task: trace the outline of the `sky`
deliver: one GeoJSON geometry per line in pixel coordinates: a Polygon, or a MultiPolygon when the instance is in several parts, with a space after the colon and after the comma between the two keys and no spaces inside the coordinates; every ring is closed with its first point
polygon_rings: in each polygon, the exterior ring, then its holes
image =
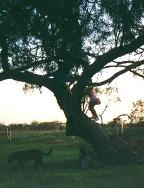
{"type": "Polygon", "coordinates": [[[11,80],[6,80],[1,82],[0,83],[0,123],[8,124],[13,123],[30,123],[33,121],[52,121],[56,120],[60,121],[65,122],[65,117],[63,111],[61,110],[60,109],[52,92],[45,88],[41,88],[43,89],[43,91],[41,95],[39,91],[32,92],[28,92],[26,95],[22,89],[22,83],[11,80]]]}
{"type": "MultiPolygon", "coordinates": [[[[15,123],[30,123],[33,121],[58,121],[67,122],[63,112],[59,107],[55,98],[52,92],[45,88],[42,88],[42,94],[38,91],[25,93],[22,89],[22,83],[11,80],[0,81],[0,123],[8,124],[15,123]]],[[[132,102],[140,99],[144,99],[144,80],[141,78],[134,79],[131,75],[125,74],[115,82],[119,89],[119,93],[118,94],[122,101],[114,104],[110,104],[103,117],[105,122],[112,120],[115,117],[121,114],[125,113],[129,113],[132,106],[132,102]]],[[[102,104],[95,107],[95,108],[99,114],[104,108],[105,104],[105,99],[100,96],[102,104]]]]}
{"type": "Polygon", "coordinates": [[[117,84],[114,86],[118,87],[118,94],[116,94],[120,97],[121,101],[116,103],[113,103],[109,108],[104,115],[104,120],[105,118],[106,122],[111,120],[121,114],[130,114],[130,112],[133,106],[132,104],[133,102],[141,99],[144,100],[144,80],[141,78],[134,78],[131,73],[127,73],[118,78],[115,83],[117,84]]]}

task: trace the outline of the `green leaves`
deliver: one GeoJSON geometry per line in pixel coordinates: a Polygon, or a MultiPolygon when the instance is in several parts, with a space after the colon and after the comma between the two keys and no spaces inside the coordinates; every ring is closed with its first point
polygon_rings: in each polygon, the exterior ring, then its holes
{"type": "Polygon", "coordinates": [[[7,58],[12,69],[20,68],[30,69],[34,71],[40,68],[42,72],[48,75],[48,77],[55,77],[57,71],[61,72],[64,77],[69,76],[72,76],[76,82],[82,74],[84,70],[88,70],[88,68],[91,64],[91,53],[94,58],[107,52],[112,48],[122,46],[134,40],[135,38],[143,33],[143,25],[142,21],[144,16],[144,4],[143,0],[103,0],[99,1],[77,0],[70,1],[66,0],[43,0],[39,1],[31,0],[18,0],[12,1],[8,0],[4,1],[1,0],[0,15],[0,42],[4,36],[8,43],[8,56],[7,58]],[[42,63],[36,63],[40,61],[42,63]]]}

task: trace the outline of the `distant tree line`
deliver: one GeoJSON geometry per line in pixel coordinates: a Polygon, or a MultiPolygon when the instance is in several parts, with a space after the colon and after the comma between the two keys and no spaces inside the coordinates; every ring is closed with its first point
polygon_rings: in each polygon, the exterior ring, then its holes
{"type": "MultiPolygon", "coordinates": [[[[64,123],[57,121],[47,122],[43,122],[33,121],[33,122],[29,124],[25,123],[17,123],[6,125],[4,123],[0,123],[0,131],[5,129],[7,126],[12,130],[65,130],[65,123],[64,123]]],[[[129,123],[128,122],[127,127],[144,127],[144,121],[137,121],[139,122],[129,123]]],[[[109,127],[113,127],[116,123],[117,122],[111,121],[107,123],[102,125],[103,126],[109,127]]]]}
{"type": "MultiPolygon", "coordinates": [[[[24,130],[22,129],[27,130],[64,130],[65,128],[65,123],[60,122],[60,121],[44,122],[33,121],[33,122],[29,124],[25,123],[16,123],[7,125],[11,130],[24,130]]],[[[5,129],[6,125],[3,123],[0,123],[0,130],[1,130],[5,129]]]]}

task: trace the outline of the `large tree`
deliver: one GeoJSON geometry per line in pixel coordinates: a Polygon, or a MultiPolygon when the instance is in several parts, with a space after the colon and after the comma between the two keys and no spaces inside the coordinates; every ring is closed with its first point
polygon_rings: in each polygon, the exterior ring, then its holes
{"type": "Polygon", "coordinates": [[[129,71],[144,78],[142,66],[144,63],[143,57],[144,33],[144,1],[142,0],[39,0],[1,0],[0,3],[0,69],[0,80],[12,79],[41,87],[44,86],[53,92],[61,109],[62,109],[67,119],[66,128],[67,135],[76,135],[81,137],[91,144],[98,157],[100,162],[112,163],[123,162],[134,158],[134,157],[125,143],[119,140],[110,138],[102,129],[99,124],[92,121],[82,110],[82,101],[88,81],[95,75],[99,75],[92,85],[99,86],[108,84],[121,75],[129,71]],[[110,69],[109,73],[105,74],[104,72],[110,69]]]}

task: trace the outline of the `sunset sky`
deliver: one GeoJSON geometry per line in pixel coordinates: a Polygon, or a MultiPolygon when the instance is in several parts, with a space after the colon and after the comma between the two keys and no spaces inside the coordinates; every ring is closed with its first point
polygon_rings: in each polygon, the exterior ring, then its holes
{"type": "Polygon", "coordinates": [[[65,121],[65,117],[63,113],[59,108],[57,104],[56,100],[53,94],[47,89],[43,88],[43,91],[41,95],[39,91],[33,92],[28,92],[26,95],[22,89],[22,86],[20,82],[16,82],[12,80],[6,80],[8,81],[4,81],[0,82],[0,107],[1,105],[0,112],[0,122],[7,123],[5,124],[14,123],[30,123],[35,120],[40,121],[52,121],[54,120],[65,121]]]}
{"type": "MultiPolygon", "coordinates": [[[[45,88],[42,89],[43,91],[41,95],[38,91],[34,92],[28,92],[26,95],[22,89],[22,86],[20,82],[16,82],[12,80],[7,80],[0,82],[0,119],[0,123],[10,124],[11,123],[30,123],[33,121],[52,121],[56,120],[66,122],[65,117],[62,110],[61,111],[52,92],[45,88]]],[[[129,111],[132,106],[132,101],[139,99],[144,99],[144,82],[141,78],[135,79],[131,76],[129,74],[125,74],[125,75],[118,79],[117,80],[117,86],[119,86],[119,95],[122,101],[116,104],[111,104],[109,109],[105,112],[104,117],[104,121],[108,121],[122,113],[129,113],[129,111]]],[[[101,98],[102,104],[96,107],[99,114],[103,109],[105,105],[104,103],[104,99],[101,98]]]]}

